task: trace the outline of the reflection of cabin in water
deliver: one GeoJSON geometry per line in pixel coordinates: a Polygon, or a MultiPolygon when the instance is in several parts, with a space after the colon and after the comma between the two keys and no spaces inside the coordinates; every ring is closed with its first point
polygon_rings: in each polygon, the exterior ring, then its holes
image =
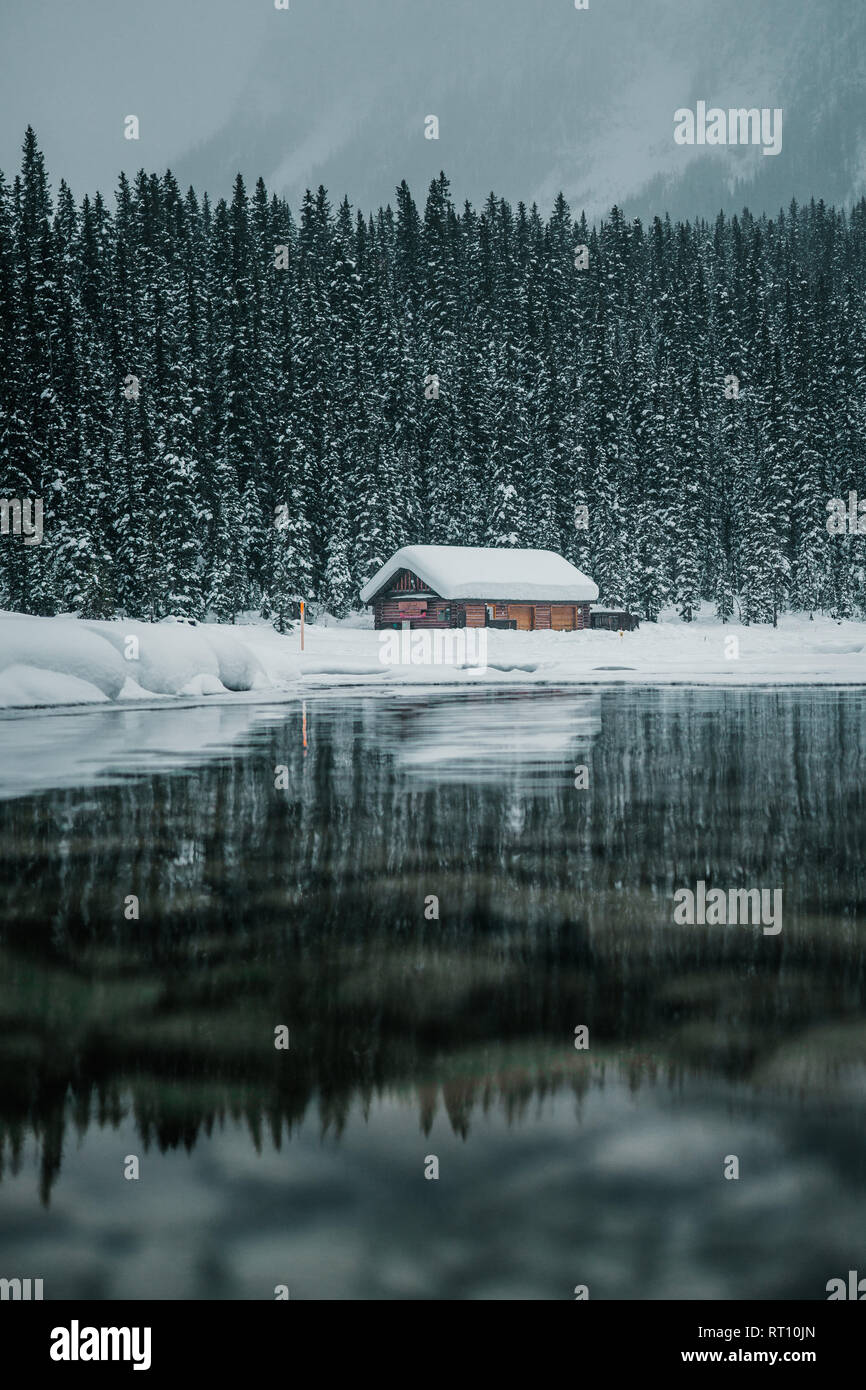
{"type": "Polygon", "coordinates": [[[598,597],[598,587],[560,555],[548,550],[416,545],[399,549],[360,592],[362,601],[373,606],[375,628],[399,628],[406,622],[412,628],[498,627],[525,630],[576,630],[590,627],[590,606],[598,597]]]}

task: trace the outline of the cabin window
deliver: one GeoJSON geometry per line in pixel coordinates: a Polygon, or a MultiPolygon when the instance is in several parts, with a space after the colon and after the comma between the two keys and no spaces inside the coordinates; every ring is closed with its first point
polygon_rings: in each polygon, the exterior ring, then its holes
{"type": "Polygon", "coordinates": [[[440,608],[437,612],[437,618],[440,620],[450,621],[450,607],[446,607],[444,608],[440,608]]]}

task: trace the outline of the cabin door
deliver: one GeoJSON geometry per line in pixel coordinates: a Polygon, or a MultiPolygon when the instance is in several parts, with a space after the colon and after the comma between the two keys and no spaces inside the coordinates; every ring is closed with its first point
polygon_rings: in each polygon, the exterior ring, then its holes
{"type": "Polygon", "coordinates": [[[551,627],[555,630],[573,630],[576,626],[574,605],[553,605],[551,608],[551,627]]]}
{"type": "Polygon", "coordinates": [[[508,610],[508,615],[510,620],[516,620],[517,630],[532,630],[533,626],[533,608],[529,605],[520,605],[510,604],[508,610]]]}

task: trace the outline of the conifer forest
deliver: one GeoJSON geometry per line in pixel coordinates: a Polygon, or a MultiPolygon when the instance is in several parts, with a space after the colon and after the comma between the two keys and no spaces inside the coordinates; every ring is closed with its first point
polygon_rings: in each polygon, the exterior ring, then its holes
{"type": "Polygon", "coordinates": [[[702,599],[722,618],[772,624],[784,610],[866,617],[866,535],[828,533],[828,503],[866,489],[866,199],[847,209],[793,203],[773,216],[719,215],[715,220],[628,222],[616,206],[596,225],[559,196],[549,214],[490,194],[483,206],[455,205],[444,172],[424,192],[401,183],[385,208],[355,208],[348,189],[307,191],[299,208],[239,177],[219,200],[180,186],[170,171],[121,177],[114,192],[77,197],[46,170],[35,132],[27,128],[20,171],[0,178],[0,496],[44,499],[44,541],[0,548],[0,607],[42,616],[73,611],[89,618],[295,614],[301,597],[340,618],[360,606],[359,589],[399,546],[418,542],[550,548],[596,579],[602,601],[653,619],[669,604],[688,622],[702,599]]]}

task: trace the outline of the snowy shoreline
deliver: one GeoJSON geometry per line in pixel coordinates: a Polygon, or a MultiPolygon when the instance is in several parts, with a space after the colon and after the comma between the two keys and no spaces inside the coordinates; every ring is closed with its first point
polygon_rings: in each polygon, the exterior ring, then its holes
{"type": "Polygon", "coordinates": [[[180,708],[206,704],[280,703],[326,691],[378,692],[448,688],[592,688],[620,686],[822,686],[866,687],[866,623],[796,614],[781,617],[778,628],[721,623],[708,614],[687,625],[671,614],[632,633],[489,631],[485,669],[443,663],[385,664],[382,659],[385,633],[374,632],[368,615],[307,626],[303,653],[297,629],[282,635],[257,618],[238,624],[150,624],[131,621],[93,622],[72,617],[40,618],[0,612],[0,715],[21,715],[42,710],[180,708]]]}

